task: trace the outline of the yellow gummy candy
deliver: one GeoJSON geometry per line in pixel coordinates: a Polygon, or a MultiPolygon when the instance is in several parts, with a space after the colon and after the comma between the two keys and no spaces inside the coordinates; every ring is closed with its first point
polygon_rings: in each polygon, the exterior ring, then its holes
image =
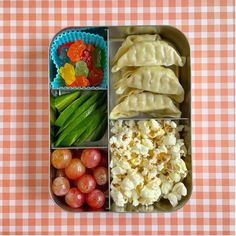
{"type": "Polygon", "coordinates": [[[62,67],[60,67],[60,73],[61,77],[65,80],[66,84],[71,85],[76,79],[75,75],[75,71],[74,66],[68,63],[67,63],[62,67]]]}

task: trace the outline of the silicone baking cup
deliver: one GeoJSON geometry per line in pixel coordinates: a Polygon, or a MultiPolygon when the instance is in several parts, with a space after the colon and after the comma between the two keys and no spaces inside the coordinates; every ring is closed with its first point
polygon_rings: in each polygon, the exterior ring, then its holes
{"type": "Polygon", "coordinates": [[[61,77],[59,71],[59,69],[62,65],[57,53],[57,50],[60,45],[70,42],[74,42],[78,40],[82,40],[86,44],[90,43],[103,50],[105,56],[103,66],[103,79],[100,85],[96,86],[84,87],[78,87],[85,90],[93,89],[92,90],[102,89],[106,89],[107,87],[107,45],[105,41],[102,37],[98,35],[85,32],[76,31],[70,30],[72,31],[67,31],[60,34],[56,36],[52,43],[50,52],[50,56],[57,69],[57,74],[55,78],[51,82],[51,88],[57,89],[58,88],[69,89],[73,89],[76,87],[71,87],[65,86],[65,82],[64,81],[61,77]]]}

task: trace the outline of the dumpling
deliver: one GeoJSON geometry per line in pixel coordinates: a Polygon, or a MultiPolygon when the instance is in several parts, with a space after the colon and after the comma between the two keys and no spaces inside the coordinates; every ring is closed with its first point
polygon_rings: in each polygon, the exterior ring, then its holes
{"type": "Polygon", "coordinates": [[[132,88],[128,88],[124,91],[126,92],[122,95],[118,97],[120,98],[117,99],[118,103],[122,102],[125,98],[133,94],[138,94],[144,92],[144,90],[136,89],[132,88]]]}
{"type": "Polygon", "coordinates": [[[161,66],[143,66],[145,67],[140,67],[132,71],[128,71],[123,74],[122,79],[117,82],[115,86],[117,94],[122,94],[126,91],[128,87],[131,88],[140,89],[156,93],[169,95],[175,100],[180,103],[184,101],[184,90],[178,80],[175,74],[171,69],[165,68],[161,66]]]}
{"type": "Polygon", "coordinates": [[[116,72],[120,70],[122,68],[126,66],[148,66],[161,65],[168,66],[172,65],[183,66],[185,63],[185,58],[180,56],[177,51],[166,42],[161,40],[157,40],[159,41],[147,41],[137,42],[132,45],[117,61],[114,65],[111,70],[112,72],[116,72]]]}
{"type": "Polygon", "coordinates": [[[172,99],[165,95],[161,95],[148,92],[144,92],[137,94],[133,94],[131,95],[126,97],[122,102],[115,106],[113,110],[111,111],[110,116],[111,119],[126,118],[136,116],[141,112],[147,113],[151,113],[155,114],[156,117],[177,117],[177,118],[181,116],[181,112],[180,111],[175,105],[172,100],[172,99]]]}
{"type": "Polygon", "coordinates": [[[156,34],[152,35],[148,34],[143,34],[145,35],[132,35],[128,36],[122,44],[120,48],[118,50],[113,60],[112,61],[112,65],[114,65],[119,58],[125,53],[127,52],[127,51],[134,43],[144,41],[153,41],[160,40],[160,36],[156,34]]]}

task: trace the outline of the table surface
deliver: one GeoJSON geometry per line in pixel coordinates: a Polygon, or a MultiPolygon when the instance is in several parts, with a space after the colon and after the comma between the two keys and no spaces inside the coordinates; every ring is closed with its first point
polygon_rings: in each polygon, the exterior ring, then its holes
{"type": "Polygon", "coordinates": [[[149,0],[135,1],[131,0],[107,1],[54,1],[50,0],[36,1],[0,1],[0,8],[0,85],[0,123],[1,127],[0,132],[0,233],[5,234],[139,234],[216,234],[222,235],[234,234],[235,203],[234,134],[235,123],[234,96],[235,77],[234,64],[235,34],[234,30],[235,10],[234,1],[208,1],[204,0],[194,1],[153,1],[149,0]],[[169,214],[129,214],[101,213],[75,214],[63,212],[50,199],[48,191],[48,82],[48,45],[54,34],[66,26],[105,25],[138,25],[172,25],[184,32],[189,40],[191,47],[192,77],[193,174],[193,192],[190,201],[179,211],[169,214]]]}

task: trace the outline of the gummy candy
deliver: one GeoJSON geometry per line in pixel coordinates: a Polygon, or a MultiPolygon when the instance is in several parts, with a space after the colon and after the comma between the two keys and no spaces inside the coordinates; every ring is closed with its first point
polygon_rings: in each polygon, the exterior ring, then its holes
{"type": "Polygon", "coordinates": [[[103,78],[103,73],[102,69],[98,69],[94,68],[90,71],[89,76],[89,78],[88,78],[90,82],[91,85],[94,86],[99,85],[101,82],[103,78]]]}
{"type": "Polygon", "coordinates": [[[90,71],[93,67],[93,62],[92,57],[90,52],[86,49],[86,51],[85,49],[82,55],[81,60],[86,62],[88,68],[90,71]]]}
{"type": "Polygon", "coordinates": [[[84,76],[77,76],[76,78],[77,86],[90,86],[90,83],[88,79],[84,76]]]}
{"type": "Polygon", "coordinates": [[[75,72],[76,76],[80,76],[81,75],[87,77],[89,73],[89,70],[87,66],[86,62],[82,61],[78,61],[75,66],[75,72]]]}
{"type": "Polygon", "coordinates": [[[93,62],[93,67],[96,68],[101,68],[101,61],[102,57],[101,50],[100,48],[95,48],[95,49],[92,54],[93,62]]]}
{"type": "Polygon", "coordinates": [[[70,85],[66,84],[67,86],[76,87],[90,86],[90,83],[88,79],[84,76],[77,76],[75,81],[71,84],[70,85]]]}
{"type": "Polygon", "coordinates": [[[69,47],[67,54],[67,55],[70,59],[72,62],[76,62],[80,60],[84,50],[86,49],[86,45],[84,44],[82,40],[79,40],[75,42],[69,47]]]}
{"type": "Polygon", "coordinates": [[[91,44],[90,43],[86,45],[88,51],[91,53],[95,50],[95,47],[91,44]]]}
{"type": "Polygon", "coordinates": [[[74,66],[68,63],[67,63],[63,66],[65,67],[60,67],[60,74],[61,76],[65,81],[67,85],[71,85],[76,79],[75,75],[75,71],[74,66]]]}

